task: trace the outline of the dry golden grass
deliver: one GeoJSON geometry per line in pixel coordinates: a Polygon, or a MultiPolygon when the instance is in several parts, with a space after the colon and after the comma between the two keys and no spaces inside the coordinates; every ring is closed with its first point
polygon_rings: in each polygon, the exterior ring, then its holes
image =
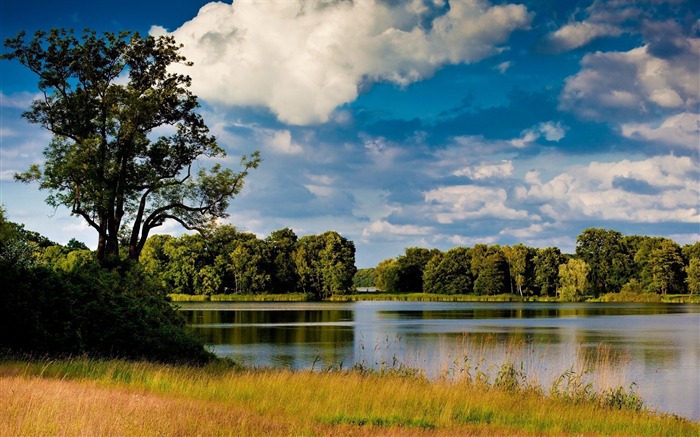
{"type": "Polygon", "coordinates": [[[419,378],[345,372],[296,372],[281,370],[238,370],[219,367],[195,368],[109,361],[74,360],[45,363],[0,362],[0,436],[226,436],[302,436],[306,435],[351,436],[375,435],[390,436],[429,436],[626,435],[698,435],[700,427],[692,422],[649,413],[605,409],[594,403],[574,403],[545,397],[534,391],[509,392],[464,381],[430,381],[419,378]]]}

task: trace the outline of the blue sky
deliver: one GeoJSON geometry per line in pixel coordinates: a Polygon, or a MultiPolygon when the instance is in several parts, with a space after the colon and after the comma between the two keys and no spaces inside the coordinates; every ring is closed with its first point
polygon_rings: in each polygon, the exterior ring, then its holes
{"type": "MultiPolygon", "coordinates": [[[[576,236],[586,227],[602,227],[630,234],[667,236],[683,244],[700,240],[700,71],[700,11],[692,1],[455,1],[427,0],[285,1],[255,0],[213,3],[194,1],[40,1],[0,3],[0,35],[3,40],[19,32],[60,27],[173,35],[194,65],[188,69],[206,121],[229,155],[225,163],[235,165],[239,156],[260,149],[265,161],[250,175],[244,190],[231,204],[229,222],[261,237],[288,226],[300,236],[336,230],[356,243],[358,267],[370,267],[413,246],[446,249],[459,245],[524,243],[536,247],[556,246],[573,252],[576,236]]],[[[74,237],[94,248],[97,236],[78,219],[46,205],[37,186],[15,183],[11,175],[40,160],[50,135],[18,117],[36,94],[36,77],[7,61],[0,64],[0,199],[10,218],[63,244],[74,237]]],[[[183,231],[171,223],[160,230],[177,235],[183,231]]]]}

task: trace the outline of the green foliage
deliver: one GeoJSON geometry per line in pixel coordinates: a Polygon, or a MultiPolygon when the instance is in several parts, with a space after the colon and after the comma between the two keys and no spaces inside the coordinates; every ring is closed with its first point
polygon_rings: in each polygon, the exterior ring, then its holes
{"type": "Polygon", "coordinates": [[[549,390],[549,396],[553,398],[562,399],[578,403],[594,401],[597,395],[593,389],[593,384],[585,380],[585,376],[590,373],[590,369],[578,372],[571,368],[560,375],[554,380],[549,390]]]}
{"type": "Polygon", "coordinates": [[[658,302],[662,302],[661,296],[655,293],[641,293],[637,291],[633,291],[625,290],[626,285],[620,293],[608,293],[600,296],[600,302],[624,302],[626,303],[631,302],[647,303],[658,302]]]}
{"type": "Polygon", "coordinates": [[[235,285],[234,292],[239,293],[260,293],[265,292],[271,289],[271,278],[269,262],[270,257],[268,253],[266,244],[262,241],[255,238],[251,238],[240,242],[234,250],[230,254],[231,266],[234,272],[235,279],[235,285]]]}
{"type": "Polygon", "coordinates": [[[352,283],[355,272],[355,244],[334,232],[327,232],[321,235],[311,235],[300,239],[288,228],[273,232],[268,238],[261,240],[251,233],[239,232],[234,226],[226,225],[209,229],[207,233],[177,237],[155,235],[145,244],[140,261],[146,271],[155,277],[171,294],[220,295],[233,293],[246,295],[272,293],[294,293],[303,289],[316,299],[336,293],[351,293],[354,289],[352,283]]]}
{"type": "Polygon", "coordinates": [[[526,282],[533,274],[533,264],[534,250],[527,247],[522,244],[518,244],[513,246],[505,246],[501,249],[507,261],[510,278],[510,284],[514,283],[520,296],[523,296],[523,287],[525,286],[526,282]]]}
{"type": "Polygon", "coordinates": [[[576,301],[581,300],[588,287],[588,276],[591,269],[586,262],[580,259],[571,259],[565,264],[560,265],[559,270],[559,279],[561,287],[559,290],[560,300],[567,301],[576,301]]]}
{"type": "Polygon", "coordinates": [[[293,258],[293,253],[299,237],[289,227],[272,232],[266,240],[271,260],[271,292],[276,293],[291,293],[296,291],[299,280],[293,258]]]}
{"type": "Polygon", "coordinates": [[[469,294],[473,293],[473,279],[471,271],[471,258],[470,249],[461,247],[457,247],[443,253],[435,253],[426,266],[423,279],[424,283],[424,292],[454,295],[457,294],[469,294]]]}
{"type": "Polygon", "coordinates": [[[88,29],[78,38],[72,30],[54,29],[49,32],[37,31],[31,41],[26,41],[24,32],[4,42],[8,51],[0,57],[5,60],[15,60],[37,75],[41,97],[33,101],[24,118],[50,131],[54,137],[44,151],[45,161],[42,168],[36,164],[15,178],[23,182],[38,181],[40,188],[50,192],[46,202],[55,207],[66,206],[73,215],[83,218],[98,234],[97,258],[103,263],[119,256],[120,236],[125,236],[131,258],[137,260],[151,231],[171,219],[188,229],[203,229],[225,216],[230,201],[242,188],[244,177],[261,162],[258,151],[241,159],[242,171],[237,173],[218,164],[192,172],[193,164],[198,158],[224,156],[224,152],[209,131],[197,109],[199,105],[197,99],[189,90],[192,81],[188,76],[174,73],[169,68],[171,64],[186,62],[173,38],[146,36],[128,32],[98,34],[88,29]],[[153,130],[162,126],[172,127],[171,133],[154,138],[153,130]]]}
{"type": "Polygon", "coordinates": [[[587,263],[589,267],[589,280],[588,284],[595,295],[608,292],[618,292],[628,280],[633,270],[633,259],[634,255],[630,253],[621,234],[617,231],[600,229],[587,228],[577,237],[576,256],[587,263]]]}
{"type": "Polygon", "coordinates": [[[505,361],[499,368],[494,381],[494,386],[506,391],[512,392],[519,391],[527,388],[527,377],[522,364],[518,367],[510,361],[505,361]]]}
{"type": "Polygon", "coordinates": [[[355,250],[354,243],[341,236],[336,232],[330,231],[320,235],[305,236],[299,239],[293,256],[298,274],[300,278],[300,289],[317,299],[321,299],[334,294],[347,294],[354,291],[353,278],[356,272],[355,261],[355,250]]]}
{"type": "Polygon", "coordinates": [[[680,246],[671,240],[664,240],[652,251],[650,256],[652,279],[650,286],[654,291],[659,292],[663,295],[670,293],[679,293],[683,292],[683,262],[680,246]]]}
{"type": "Polygon", "coordinates": [[[693,294],[700,294],[700,258],[693,258],[689,260],[689,265],[685,267],[685,271],[687,276],[685,280],[688,288],[688,291],[693,294]]]}
{"type": "Polygon", "coordinates": [[[0,310],[3,314],[0,324],[0,330],[4,333],[0,340],[0,348],[6,352],[53,356],[80,355],[142,359],[166,362],[207,362],[212,356],[204,348],[201,342],[185,331],[184,320],[165,300],[163,290],[153,283],[138,265],[125,264],[114,270],[102,268],[92,253],[88,257],[85,250],[71,251],[67,258],[76,253],[78,261],[69,261],[57,267],[23,262],[10,262],[4,256],[0,261],[0,273],[5,285],[0,292],[0,310]]]}
{"type": "Polygon", "coordinates": [[[644,292],[644,290],[643,286],[639,281],[635,279],[631,279],[630,281],[623,286],[620,293],[629,294],[640,294],[644,292]]]}
{"type": "Polygon", "coordinates": [[[396,259],[391,258],[381,261],[376,267],[376,287],[380,290],[387,292],[396,292],[398,288],[399,267],[396,259]]]}
{"type": "Polygon", "coordinates": [[[428,263],[434,254],[439,251],[435,250],[432,251],[424,248],[414,247],[404,249],[406,253],[396,258],[398,273],[397,282],[395,286],[397,291],[402,292],[423,292],[423,273],[428,263]]]}
{"type": "Polygon", "coordinates": [[[534,269],[534,285],[540,289],[540,294],[546,296],[553,296],[557,294],[559,279],[559,266],[564,263],[564,259],[559,249],[552,247],[542,249],[538,249],[533,259],[534,269]]]}
{"type": "Polygon", "coordinates": [[[357,288],[376,287],[376,276],[377,276],[375,268],[365,268],[363,269],[358,269],[356,273],[353,278],[353,285],[357,288]]]}
{"type": "Polygon", "coordinates": [[[499,246],[495,245],[487,248],[477,256],[473,254],[479,245],[477,245],[472,252],[472,271],[475,271],[475,260],[476,262],[478,275],[474,283],[474,293],[478,295],[490,295],[506,293],[511,291],[509,284],[508,267],[507,262],[499,246]]]}
{"type": "Polygon", "coordinates": [[[643,400],[634,389],[634,383],[631,383],[628,389],[622,387],[606,390],[600,397],[600,404],[606,408],[622,410],[641,411],[644,409],[644,402],[643,400]]]}

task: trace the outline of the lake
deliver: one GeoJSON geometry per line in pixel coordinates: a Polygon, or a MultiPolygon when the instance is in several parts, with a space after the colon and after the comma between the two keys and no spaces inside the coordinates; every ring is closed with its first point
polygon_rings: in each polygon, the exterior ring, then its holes
{"type": "Polygon", "coordinates": [[[548,389],[556,377],[569,370],[578,372],[595,367],[586,377],[598,387],[636,384],[634,388],[650,408],[700,420],[700,305],[676,304],[403,302],[368,301],[347,303],[178,303],[192,329],[200,333],[216,354],[249,366],[322,369],[351,367],[356,364],[374,368],[398,368],[405,366],[422,369],[429,377],[475,375],[480,371],[493,378],[500,364],[510,360],[527,373],[529,379],[548,389]]]}

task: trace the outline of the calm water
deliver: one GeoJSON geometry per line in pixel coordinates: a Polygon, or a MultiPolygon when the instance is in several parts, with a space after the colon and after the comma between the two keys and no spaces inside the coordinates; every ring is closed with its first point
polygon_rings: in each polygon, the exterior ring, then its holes
{"type": "Polygon", "coordinates": [[[606,364],[599,368],[595,382],[626,386],[633,382],[648,406],[700,421],[700,305],[623,304],[472,303],[405,302],[357,302],[352,303],[185,303],[179,304],[190,325],[205,338],[217,355],[229,357],[246,365],[320,369],[331,367],[347,368],[357,363],[373,367],[392,366],[398,363],[421,368],[430,376],[461,373],[469,369],[474,373],[475,367],[493,375],[493,370],[507,359],[523,364],[530,378],[549,388],[554,378],[569,369],[581,370],[600,356],[607,357],[606,364]]]}

